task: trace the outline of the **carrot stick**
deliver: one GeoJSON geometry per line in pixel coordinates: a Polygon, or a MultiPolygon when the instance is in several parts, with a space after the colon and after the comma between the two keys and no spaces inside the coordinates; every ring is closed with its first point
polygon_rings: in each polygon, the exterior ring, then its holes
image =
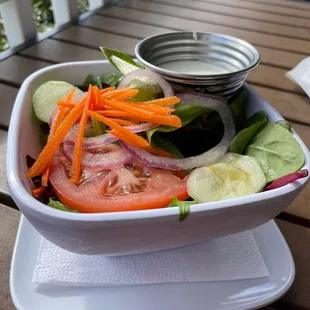
{"type": "Polygon", "coordinates": [[[133,123],[127,120],[115,118],[109,118],[118,124],[121,125],[126,126],[130,126],[134,125],[133,123]]]}
{"type": "Polygon", "coordinates": [[[72,183],[77,185],[80,183],[81,165],[82,149],[84,133],[88,118],[88,114],[86,113],[93,100],[94,94],[92,85],[89,85],[86,101],[80,121],[79,127],[75,143],[73,157],[72,162],[71,175],[71,179],[70,179],[72,183]]]}
{"type": "Polygon", "coordinates": [[[113,108],[125,111],[138,116],[142,118],[144,118],[140,120],[161,124],[168,125],[176,127],[181,127],[182,125],[181,121],[177,116],[173,115],[166,115],[168,116],[154,114],[154,112],[146,111],[142,109],[134,107],[129,104],[122,102],[118,102],[110,100],[108,100],[108,105],[112,107],[113,108]]]}
{"type": "Polygon", "coordinates": [[[170,108],[154,105],[142,103],[136,103],[135,106],[139,108],[147,110],[153,112],[157,114],[164,115],[169,115],[169,113],[175,111],[175,110],[170,108]]]}
{"type": "Polygon", "coordinates": [[[110,133],[118,137],[118,133],[120,133],[123,137],[125,142],[136,146],[143,147],[149,146],[149,144],[146,140],[139,136],[131,132],[127,129],[118,124],[111,119],[110,119],[99,114],[95,112],[89,111],[87,111],[87,114],[92,117],[102,122],[106,125],[114,129],[115,129],[115,131],[111,131],[110,133]]]}
{"type": "Polygon", "coordinates": [[[179,103],[180,101],[179,97],[173,96],[172,97],[162,98],[149,101],[141,102],[145,104],[150,104],[162,106],[166,105],[175,104],[179,103]]]}
{"type": "Polygon", "coordinates": [[[125,111],[113,110],[97,110],[96,112],[102,115],[110,117],[125,118],[129,120],[145,121],[152,122],[152,121],[144,119],[146,118],[139,115],[136,115],[129,113],[125,111]]]}
{"type": "Polygon", "coordinates": [[[70,108],[70,109],[74,107],[75,105],[75,104],[67,102],[60,100],[57,102],[57,106],[58,105],[62,107],[70,108]]]}
{"type": "Polygon", "coordinates": [[[52,160],[54,154],[62,142],[64,138],[69,131],[81,116],[84,108],[85,98],[78,102],[75,106],[69,113],[66,117],[61,124],[51,136],[34,164],[28,171],[27,176],[30,178],[40,175],[42,173],[52,160]]]}
{"type": "Polygon", "coordinates": [[[100,90],[100,93],[101,95],[114,90],[115,88],[113,85],[112,87],[108,87],[100,90]]]}
{"type": "Polygon", "coordinates": [[[33,195],[35,198],[39,198],[46,190],[47,189],[43,186],[36,188],[32,190],[33,195]]]}
{"type": "Polygon", "coordinates": [[[102,95],[102,98],[107,98],[111,99],[122,100],[137,95],[139,91],[137,89],[131,88],[123,88],[121,89],[117,89],[113,91],[106,93],[102,95]]]}
{"type": "MultiPolygon", "coordinates": [[[[53,134],[63,120],[65,116],[66,112],[67,109],[65,107],[61,106],[58,109],[55,119],[51,127],[49,137],[53,134]]],[[[42,186],[43,186],[47,187],[50,173],[51,169],[51,167],[49,164],[42,175],[41,182],[42,186]]],[[[71,101],[75,92],[76,92],[77,88],[73,88],[64,99],[65,102],[71,101]]],[[[57,102],[61,102],[63,100],[61,100],[57,102]]]]}

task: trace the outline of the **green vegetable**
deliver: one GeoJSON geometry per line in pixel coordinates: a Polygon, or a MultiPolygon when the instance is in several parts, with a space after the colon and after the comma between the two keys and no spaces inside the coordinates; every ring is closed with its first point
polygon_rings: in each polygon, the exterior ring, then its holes
{"type": "Polygon", "coordinates": [[[102,135],[106,133],[107,128],[106,128],[105,124],[93,118],[91,118],[93,127],[93,135],[96,136],[102,135]]]}
{"type": "Polygon", "coordinates": [[[104,87],[103,86],[102,84],[107,84],[111,86],[115,86],[118,85],[119,81],[119,79],[115,73],[111,73],[106,75],[101,75],[101,76],[96,78],[96,81],[94,78],[90,73],[86,78],[83,83],[83,89],[84,87],[86,92],[87,90],[89,85],[91,85],[99,87],[100,89],[104,87]]]}
{"type": "Polygon", "coordinates": [[[305,159],[304,154],[302,149],[298,142],[288,130],[278,124],[268,123],[259,129],[259,130],[247,146],[245,150],[245,154],[254,157],[259,162],[266,177],[268,183],[280,177],[299,170],[303,166],[305,159]]]}
{"type": "Polygon", "coordinates": [[[280,120],[282,121],[277,121],[279,122],[275,123],[281,126],[289,131],[291,131],[291,123],[285,120],[280,120]]]}
{"type": "Polygon", "coordinates": [[[190,206],[198,203],[195,201],[182,201],[178,200],[178,198],[173,196],[172,198],[172,202],[170,203],[168,207],[174,207],[178,206],[179,208],[179,221],[183,221],[189,215],[190,211],[190,206]]]}
{"type": "MultiPolygon", "coordinates": [[[[204,113],[212,111],[211,109],[204,108],[202,107],[194,106],[190,104],[183,103],[179,103],[175,105],[175,110],[172,114],[177,116],[181,119],[182,123],[182,127],[188,124],[194,119],[200,115],[204,114],[204,113]]],[[[148,140],[151,145],[152,142],[152,137],[155,132],[170,132],[178,129],[178,128],[165,125],[160,125],[162,126],[157,127],[146,132],[148,140]]]]}
{"type": "Polygon", "coordinates": [[[105,56],[114,67],[118,70],[119,70],[122,75],[125,75],[137,69],[143,69],[144,67],[137,64],[127,55],[117,50],[114,50],[106,48],[101,46],[100,49],[101,49],[105,56]]]}
{"type": "Polygon", "coordinates": [[[78,213],[80,212],[76,210],[72,210],[68,208],[68,207],[64,205],[59,201],[53,198],[49,198],[49,202],[46,204],[52,208],[57,209],[63,211],[77,213],[78,213]]]}
{"type": "Polygon", "coordinates": [[[129,82],[125,87],[138,89],[139,93],[135,96],[131,98],[127,98],[133,101],[140,102],[163,98],[164,96],[163,92],[160,86],[154,81],[148,78],[144,77],[137,77],[129,82]]]}
{"type": "Polygon", "coordinates": [[[174,158],[183,158],[183,156],[182,154],[174,144],[168,139],[167,139],[159,134],[160,133],[156,133],[153,135],[152,142],[152,146],[161,148],[165,150],[171,154],[174,158]]]}
{"type": "Polygon", "coordinates": [[[260,127],[267,123],[267,117],[265,113],[266,112],[257,112],[251,116],[247,121],[244,129],[242,130],[236,135],[231,143],[230,148],[230,152],[241,154],[243,154],[243,152],[245,148],[248,143],[252,138],[260,127]]]}
{"type": "MultiPolygon", "coordinates": [[[[57,105],[57,101],[64,98],[74,87],[74,86],[66,82],[62,81],[48,81],[40,86],[34,93],[32,98],[33,108],[36,115],[38,119],[44,122],[48,123],[51,115],[57,105]]],[[[77,93],[82,92],[78,88],[77,93]]]]}
{"type": "Polygon", "coordinates": [[[236,130],[238,131],[243,127],[245,116],[244,114],[245,110],[245,104],[247,96],[247,92],[244,90],[242,90],[233,100],[231,103],[229,103],[232,115],[235,122],[236,130]]]}

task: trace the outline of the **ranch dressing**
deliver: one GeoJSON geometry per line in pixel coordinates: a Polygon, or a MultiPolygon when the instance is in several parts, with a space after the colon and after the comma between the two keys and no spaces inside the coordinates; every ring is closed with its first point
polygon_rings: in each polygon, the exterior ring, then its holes
{"type": "Polygon", "coordinates": [[[213,75],[224,74],[230,72],[226,69],[222,68],[215,64],[192,60],[183,60],[179,61],[174,61],[165,63],[159,66],[162,68],[171,71],[182,73],[200,75],[213,75]]]}

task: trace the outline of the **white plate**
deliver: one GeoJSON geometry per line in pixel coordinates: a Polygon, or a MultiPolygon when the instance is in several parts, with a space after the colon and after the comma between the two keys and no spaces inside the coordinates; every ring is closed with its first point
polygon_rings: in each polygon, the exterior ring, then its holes
{"type": "Polygon", "coordinates": [[[32,284],[32,278],[42,237],[36,231],[26,219],[22,216],[18,232],[11,264],[10,287],[13,301],[18,310],[65,310],[69,309],[80,310],[157,310],[176,309],[180,310],[225,309],[233,310],[250,309],[255,309],[273,302],[282,296],[290,287],[294,279],[295,272],[294,263],[289,249],[282,235],[273,220],[253,230],[255,239],[271,275],[269,278],[232,281],[191,283],[179,283],[118,287],[98,287],[92,288],[57,286],[46,285],[42,286],[32,284]]]}

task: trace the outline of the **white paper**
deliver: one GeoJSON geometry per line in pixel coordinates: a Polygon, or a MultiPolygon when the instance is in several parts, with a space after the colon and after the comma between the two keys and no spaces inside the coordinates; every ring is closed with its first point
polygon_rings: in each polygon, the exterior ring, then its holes
{"type": "Polygon", "coordinates": [[[270,275],[251,231],[237,234],[194,245],[171,250],[137,255],[108,257],[101,255],[92,256],[76,254],[63,250],[46,240],[42,240],[41,246],[33,278],[33,283],[43,283],[82,286],[101,286],[134,285],[157,283],[215,281],[234,280],[266,277],[270,275]]]}
{"type": "Polygon", "coordinates": [[[287,77],[300,86],[306,93],[310,98],[310,57],[308,57],[303,60],[294,68],[291,71],[287,72],[286,77],[287,77]]]}

